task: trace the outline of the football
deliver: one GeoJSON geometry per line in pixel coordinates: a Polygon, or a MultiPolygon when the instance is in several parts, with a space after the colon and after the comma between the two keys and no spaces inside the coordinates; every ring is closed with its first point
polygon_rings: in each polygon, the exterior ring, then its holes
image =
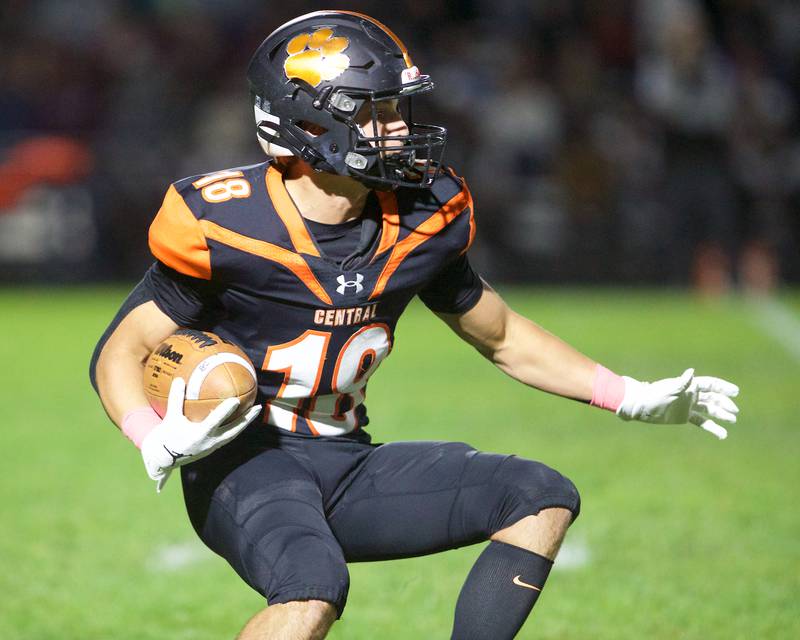
{"type": "Polygon", "coordinates": [[[213,333],[187,329],[181,329],[166,339],[151,353],[146,362],[143,376],[144,390],[151,405],[161,417],[165,415],[170,388],[174,378],[181,377],[187,382],[183,415],[195,422],[202,421],[222,400],[233,397],[240,398],[240,405],[231,418],[237,417],[253,406],[257,389],[255,369],[245,353],[236,345],[226,342],[213,333]]]}

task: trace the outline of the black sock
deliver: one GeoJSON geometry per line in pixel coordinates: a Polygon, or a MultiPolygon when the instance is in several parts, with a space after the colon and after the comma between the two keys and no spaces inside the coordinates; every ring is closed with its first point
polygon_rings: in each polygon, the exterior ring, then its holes
{"type": "Polygon", "coordinates": [[[479,557],[467,577],[456,604],[454,625],[451,640],[502,640],[514,638],[527,618],[541,591],[552,567],[552,561],[531,551],[500,542],[492,541],[479,557]]]}

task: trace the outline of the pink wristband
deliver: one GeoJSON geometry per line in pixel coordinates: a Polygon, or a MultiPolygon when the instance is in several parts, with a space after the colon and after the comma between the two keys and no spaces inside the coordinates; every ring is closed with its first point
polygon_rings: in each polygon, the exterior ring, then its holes
{"type": "Polygon", "coordinates": [[[140,449],[143,440],[162,420],[152,407],[147,406],[132,410],[125,414],[122,421],[121,431],[140,449]]]}
{"type": "Polygon", "coordinates": [[[623,378],[599,364],[596,367],[595,376],[593,384],[592,397],[590,404],[605,409],[616,412],[623,400],[625,389],[625,383],[623,378]]]}

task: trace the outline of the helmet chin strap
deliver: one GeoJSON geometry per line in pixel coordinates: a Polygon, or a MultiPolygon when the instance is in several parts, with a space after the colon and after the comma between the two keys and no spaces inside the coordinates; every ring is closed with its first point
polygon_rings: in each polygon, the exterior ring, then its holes
{"type": "MultiPolygon", "coordinates": [[[[270,127],[268,123],[278,123],[281,121],[277,117],[264,111],[254,104],[254,114],[258,131],[270,135],[276,135],[276,130],[270,127]]],[[[274,143],[266,140],[257,134],[257,139],[263,151],[268,155],[274,157],[283,157],[295,155],[290,150],[274,143]]]]}
{"type": "Polygon", "coordinates": [[[288,150],[273,143],[268,142],[258,137],[258,143],[266,155],[273,157],[285,157],[294,155],[288,150]]]}

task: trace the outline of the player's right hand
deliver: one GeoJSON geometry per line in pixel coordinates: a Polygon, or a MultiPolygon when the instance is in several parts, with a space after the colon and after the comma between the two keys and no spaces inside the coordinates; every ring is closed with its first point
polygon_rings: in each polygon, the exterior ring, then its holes
{"type": "Polygon", "coordinates": [[[231,441],[253,421],[261,410],[261,406],[257,405],[249,409],[246,413],[232,421],[228,421],[230,417],[237,409],[240,403],[239,398],[231,398],[224,400],[201,422],[192,422],[183,414],[183,405],[185,398],[185,381],[181,378],[175,378],[170,388],[166,412],[162,422],[151,431],[142,441],[141,452],[148,475],[157,482],[157,492],[161,491],[173,469],[204,457],[231,441]]]}

